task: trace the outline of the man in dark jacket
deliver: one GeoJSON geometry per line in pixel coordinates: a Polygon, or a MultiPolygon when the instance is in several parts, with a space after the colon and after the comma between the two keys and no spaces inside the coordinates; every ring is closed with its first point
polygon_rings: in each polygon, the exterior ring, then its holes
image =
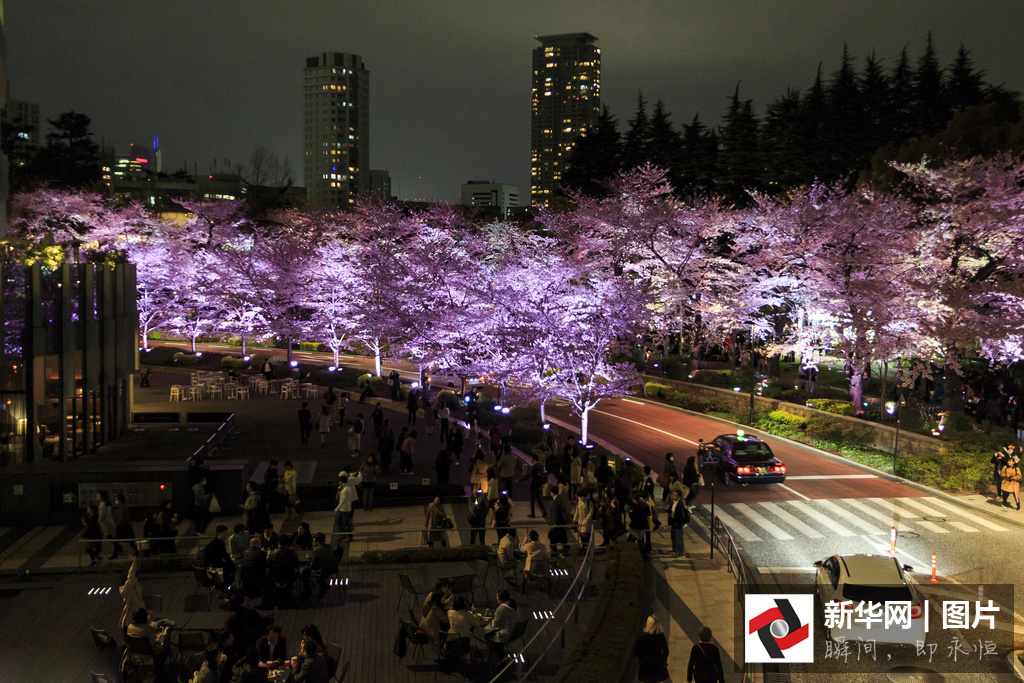
{"type": "Polygon", "coordinates": [[[300,429],[300,436],[302,445],[308,445],[309,438],[312,430],[312,416],[310,411],[308,408],[308,402],[304,402],[298,413],[298,418],[300,429]]]}
{"type": "Polygon", "coordinates": [[[204,566],[208,568],[209,577],[213,578],[220,590],[226,590],[233,580],[235,572],[234,564],[227,548],[227,541],[229,529],[226,525],[219,525],[216,529],[216,535],[204,548],[203,560],[204,566]]]}
{"type": "Polygon", "coordinates": [[[673,490],[671,496],[671,501],[668,510],[668,521],[671,532],[672,549],[675,556],[680,557],[684,556],[684,529],[690,518],[690,514],[683,501],[681,492],[677,490],[673,490]]]}

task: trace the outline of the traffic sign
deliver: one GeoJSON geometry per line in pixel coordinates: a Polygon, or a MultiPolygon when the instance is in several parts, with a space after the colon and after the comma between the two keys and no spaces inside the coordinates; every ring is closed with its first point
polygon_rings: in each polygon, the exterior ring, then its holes
{"type": "Polygon", "coordinates": [[[718,461],[717,455],[713,452],[708,450],[704,450],[699,453],[700,461],[700,465],[702,468],[711,465],[716,465],[718,461]]]}

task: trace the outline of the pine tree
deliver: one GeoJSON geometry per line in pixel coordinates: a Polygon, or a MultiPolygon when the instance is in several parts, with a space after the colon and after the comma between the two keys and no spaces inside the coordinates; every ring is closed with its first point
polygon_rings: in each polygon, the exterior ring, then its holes
{"type": "Polygon", "coordinates": [[[950,117],[949,101],[946,95],[943,80],[943,71],[939,66],[933,44],[933,36],[929,31],[925,51],[919,59],[913,79],[915,107],[920,123],[920,134],[931,135],[941,130],[948,124],[950,117]]]}
{"type": "Polygon", "coordinates": [[[679,188],[681,180],[679,166],[682,150],[682,143],[680,135],[674,128],[670,120],[670,115],[666,110],[660,97],[657,102],[649,125],[648,152],[648,161],[658,167],[667,171],[669,180],[674,188],[679,188]]]}
{"type": "Polygon", "coordinates": [[[606,190],[603,183],[610,180],[621,169],[622,143],[615,118],[606,105],[602,110],[596,127],[586,134],[577,138],[570,154],[567,168],[562,180],[562,187],[566,190],[577,190],[588,196],[606,196],[606,190]]]}
{"type": "Polygon", "coordinates": [[[864,134],[865,126],[863,104],[847,46],[844,44],[840,69],[834,74],[827,93],[827,117],[822,137],[828,157],[828,168],[822,169],[821,176],[825,182],[832,182],[846,178],[863,164],[864,134]]]}
{"type": "Polygon", "coordinates": [[[864,69],[860,78],[860,89],[863,106],[864,126],[863,151],[866,157],[865,161],[869,161],[874,152],[890,140],[893,132],[893,104],[888,80],[880,63],[873,52],[865,61],[864,69]]]}
{"type": "Polygon", "coordinates": [[[759,135],[758,122],[753,113],[751,100],[741,101],[739,97],[739,87],[737,83],[721,132],[721,148],[719,152],[721,192],[725,199],[737,205],[746,205],[751,202],[747,191],[759,188],[764,169],[759,146],[759,135]]]}
{"type": "Polygon", "coordinates": [[[963,111],[968,108],[983,103],[986,99],[984,88],[984,72],[975,70],[967,49],[961,44],[954,61],[949,70],[949,75],[946,85],[950,106],[954,112],[963,111]]]}
{"type": "Polygon", "coordinates": [[[891,112],[893,117],[892,122],[891,143],[898,146],[921,134],[915,113],[915,103],[913,93],[913,73],[909,64],[909,59],[906,45],[901,52],[900,59],[892,74],[890,91],[892,96],[891,112]]]}
{"type": "Polygon", "coordinates": [[[677,193],[680,197],[692,200],[697,197],[714,194],[716,184],[718,141],[714,131],[703,125],[697,112],[690,124],[684,125],[681,143],[681,154],[678,168],[679,178],[677,193]]]}
{"type": "Polygon", "coordinates": [[[821,176],[824,171],[829,168],[827,131],[825,130],[828,113],[828,104],[826,90],[823,83],[820,63],[814,83],[801,102],[800,124],[803,130],[803,159],[812,177],[806,180],[812,180],[821,176]]]}
{"type": "Polygon", "coordinates": [[[641,92],[639,92],[635,116],[629,122],[629,129],[624,136],[623,147],[623,170],[629,171],[641,165],[649,160],[650,124],[646,112],[646,103],[641,92]]]}
{"type": "Polygon", "coordinates": [[[768,193],[774,195],[793,187],[813,180],[814,171],[806,166],[802,151],[804,131],[801,122],[800,91],[791,87],[785,95],[770,103],[766,111],[765,120],[762,132],[762,147],[765,157],[765,175],[763,185],[768,193]]]}

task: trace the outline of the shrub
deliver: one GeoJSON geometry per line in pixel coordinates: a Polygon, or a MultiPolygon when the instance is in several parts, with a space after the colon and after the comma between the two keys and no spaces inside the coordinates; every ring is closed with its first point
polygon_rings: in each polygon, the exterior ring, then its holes
{"type": "Polygon", "coordinates": [[[807,423],[807,419],[801,416],[781,410],[774,410],[765,415],[758,416],[755,420],[755,426],[768,432],[774,435],[784,436],[788,436],[794,432],[799,431],[804,429],[807,423]]]}
{"type": "Polygon", "coordinates": [[[527,406],[518,406],[512,407],[508,418],[514,423],[523,421],[538,425],[541,423],[539,407],[532,405],[527,406]]]}
{"type": "Polygon", "coordinates": [[[224,344],[232,346],[242,346],[241,337],[229,337],[223,341],[224,344]]]}
{"type": "Polygon", "coordinates": [[[673,394],[673,389],[667,385],[654,382],[647,382],[644,387],[646,396],[657,398],[668,398],[673,394]]]}
{"type": "Polygon", "coordinates": [[[792,391],[792,385],[784,382],[778,379],[770,379],[764,388],[761,395],[766,398],[771,399],[781,400],[781,395],[788,391],[792,391]]]}
{"type": "Polygon", "coordinates": [[[459,396],[459,394],[449,389],[443,389],[437,395],[436,401],[438,408],[446,406],[453,412],[460,410],[463,403],[459,396]]]}
{"type": "Polygon", "coordinates": [[[148,339],[153,340],[162,340],[164,335],[160,332],[150,332],[148,335],[148,339]]]}
{"type": "Polygon", "coordinates": [[[240,358],[229,356],[224,356],[221,360],[221,369],[229,371],[239,371],[244,369],[250,364],[240,358]]]}
{"type": "Polygon", "coordinates": [[[806,405],[809,407],[831,413],[847,416],[853,416],[857,413],[854,407],[849,401],[840,401],[832,399],[818,398],[807,400],[806,405]]]}
{"type": "Polygon", "coordinates": [[[369,373],[361,375],[357,378],[356,383],[357,388],[361,391],[361,390],[365,389],[366,385],[372,380],[374,376],[369,373]]]}
{"type": "Polygon", "coordinates": [[[199,357],[193,354],[188,354],[179,351],[173,355],[173,364],[183,367],[191,367],[196,365],[199,361],[199,357]]]}
{"type": "Polygon", "coordinates": [[[704,369],[693,372],[692,382],[714,387],[721,388],[732,389],[737,386],[749,386],[749,378],[745,378],[741,375],[729,370],[710,370],[704,369]]]}
{"type": "Polygon", "coordinates": [[[299,350],[303,351],[318,352],[322,352],[327,350],[325,346],[321,343],[317,342],[301,342],[299,345],[299,350]]]}
{"type": "Polygon", "coordinates": [[[680,358],[675,355],[664,360],[662,364],[662,369],[666,377],[675,380],[682,380],[687,377],[688,369],[688,365],[680,358]]]}
{"type": "Polygon", "coordinates": [[[604,581],[601,585],[601,595],[591,614],[587,627],[565,659],[554,680],[558,683],[619,683],[633,652],[633,646],[641,627],[643,594],[646,571],[637,546],[630,543],[618,543],[608,550],[604,581]]]}
{"type": "Polygon", "coordinates": [[[807,436],[812,439],[842,443],[866,443],[872,440],[870,428],[865,426],[833,419],[823,415],[815,415],[807,419],[805,430],[807,436]]]}
{"type": "Polygon", "coordinates": [[[140,353],[140,362],[149,365],[173,365],[175,354],[181,353],[172,347],[161,346],[151,348],[148,353],[140,353]]]}
{"type": "Polygon", "coordinates": [[[803,390],[795,389],[787,389],[789,390],[782,391],[777,398],[778,400],[793,403],[800,405],[806,405],[808,398],[807,394],[803,390]]]}
{"type": "Polygon", "coordinates": [[[541,441],[544,435],[544,431],[539,422],[524,420],[513,423],[508,437],[511,442],[518,447],[523,448],[541,441]]]}

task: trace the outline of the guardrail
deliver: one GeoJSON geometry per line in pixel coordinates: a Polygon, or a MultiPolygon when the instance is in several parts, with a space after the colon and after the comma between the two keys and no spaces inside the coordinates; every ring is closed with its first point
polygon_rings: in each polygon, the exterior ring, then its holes
{"type": "Polygon", "coordinates": [[[223,423],[220,424],[215,432],[208,438],[206,442],[199,447],[192,456],[193,459],[198,458],[208,459],[213,456],[216,451],[227,442],[230,435],[234,433],[235,419],[235,413],[230,413],[223,423]]]}
{"type": "Polygon", "coordinates": [[[589,588],[593,568],[594,550],[594,528],[591,523],[589,538],[581,564],[558,605],[525,645],[520,648],[518,652],[510,652],[508,661],[489,682],[498,683],[514,666],[517,681],[524,681],[529,677],[537,666],[545,657],[556,641],[561,643],[561,648],[565,648],[565,630],[571,618],[575,624],[579,622],[579,607],[589,588]],[[547,632],[548,642],[541,653],[535,657],[529,668],[524,673],[523,668],[527,663],[526,654],[533,644],[547,632]],[[553,633],[548,629],[557,623],[559,628],[553,633]]]}

